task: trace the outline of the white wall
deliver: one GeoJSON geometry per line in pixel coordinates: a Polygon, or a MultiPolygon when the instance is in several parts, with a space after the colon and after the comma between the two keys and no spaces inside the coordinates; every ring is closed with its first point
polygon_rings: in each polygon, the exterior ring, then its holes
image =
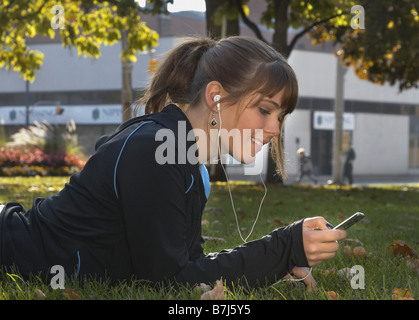
{"type": "MultiPolygon", "coordinates": [[[[43,44],[31,45],[31,48],[40,51],[44,54],[44,62],[36,76],[34,83],[30,83],[30,91],[39,92],[101,90],[116,90],[121,89],[122,83],[122,62],[119,56],[121,49],[121,44],[117,43],[112,46],[102,46],[101,51],[101,56],[97,59],[88,57],[78,56],[76,48],[63,48],[60,43],[54,43],[52,44],[43,44]]],[[[148,73],[148,62],[151,57],[149,53],[139,53],[137,56],[137,62],[134,64],[132,76],[132,84],[133,88],[143,88],[148,84],[150,77],[148,73]]],[[[25,83],[22,77],[21,79],[17,72],[7,71],[3,68],[0,68],[0,92],[25,92],[25,83]]],[[[155,49],[154,57],[161,58],[161,54],[171,49],[174,45],[180,41],[178,38],[161,38],[159,41],[160,46],[155,49]]]]}
{"type": "Polygon", "coordinates": [[[305,96],[323,98],[329,98],[334,97],[336,88],[335,84],[336,74],[336,60],[332,54],[324,53],[293,50],[288,60],[296,74],[299,85],[299,92],[300,96],[305,96]]]}
{"type": "Polygon", "coordinates": [[[356,154],[356,159],[354,165],[354,174],[408,174],[409,145],[409,120],[408,116],[400,115],[402,116],[358,113],[356,116],[356,127],[353,133],[353,144],[356,154]]]}
{"type": "Polygon", "coordinates": [[[311,135],[310,131],[311,125],[311,116],[309,110],[295,110],[292,114],[288,115],[285,121],[284,132],[284,146],[285,158],[286,162],[285,169],[288,175],[293,175],[298,174],[299,170],[298,159],[296,152],[298,147],[303,147],[309,154],[311,147],[311,135]],[[296,140],[297,136],[300,139],[299,144],[297,148],[296,140]]]}
{"type": "MultiPolygon", "coordinates": [[[[299,89],[300,96],[327,98],[334,99],[336,87],[336,75],[337,61],[333,54],[329,53],[293,50],[289,58],[289,62],[296,74],[299,84],[299,89]]],[[[375,102],[408,103],[419,105],[419,89],[412,89],[404,91],[400,93],[397,86],[383,85],[374,84],[368,81],[359,79],[355,74],[353,68],[348,68],[344,76],[344,97],[348,100],[362,100],[375,102]]]]}

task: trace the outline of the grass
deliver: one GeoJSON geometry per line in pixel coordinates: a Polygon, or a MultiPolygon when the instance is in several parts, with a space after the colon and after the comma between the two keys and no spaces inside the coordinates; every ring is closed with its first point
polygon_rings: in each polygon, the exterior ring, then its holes
{"type": "MultiPolygon", "coordinates": [[[[395,289],[407,290],[415,300],[419,295],[419,268],[409,263],[404,255],[395,255],[390,249],[395,248],[394,241],[404,241],[400,248],[418,252],[419,208],[419,183],[406,185],[379,185],[367,187],[310,186],[306,185],[285,186],[281,185],[268,185],[268,193],[263,205],[260,216],[250,240],[260,238],[278,227],[287,225],[302,218],[323,215],[331,224],[336,224],[357,211],[366,213],[366,218],[348,230],[348,238],[358,242],[342,244],[334,259],[313,268],[312,273],[317,283],[317,289],[310,292],[300,283],[281,282],[270,287],[249,290],[239,286],[226,287],[225,298],[231,300],[241,299],[274,300],[328,300],[333,290],[341,300],[391,300],[395,289]],[[364,269],[365,281],[365,289],[353,289],[348,278],[336,272],[345,268],[351,268],[357,265],[364,269]],[[369,253],[370,257],[357,258],[344,253],[344,244],[352,247],[361,246],[369,253]]],[[[65,290],[53,290],[50,286],[39,279],[24,281],[17,274],[0,273],[0,299],[10,300],[47,299],[55,300],[70,299],[117,299],[130,300],[145,299],[158,300],[177,299],[181,300],[198,299],[202,293],[192,288],[152,287],[140,282],[124,283],[113,287],[106,283],[92,282],[79,283],[67,278],[65,290]]],[[[232,248],[242,243],[238,234],[226,183],[213,183],[211,195],[203,216],[203,235],[209,238],[204,246],[207,253],[227,248],[232,248]]],[[[0,202],[17,201],[29,209],[34,198],[47,196],[60,190],[69,177],[31,178],[16,177],[14,178],[0,178],[0,202]]],[[[264,190],[259,184],[237,182],[232,184],[232,191],[242,233],[245,238],[253,224],[264,190]]]]}

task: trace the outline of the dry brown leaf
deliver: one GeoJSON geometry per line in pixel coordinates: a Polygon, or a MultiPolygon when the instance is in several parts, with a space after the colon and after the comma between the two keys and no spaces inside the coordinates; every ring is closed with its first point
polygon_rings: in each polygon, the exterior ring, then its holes
{"type": "Polygon", "coordinates": [[[346,245],[344,248],[344,254],[348,256],[352,256],[352,250],[350,246],[346,245]]]}
{"type": "Polygon", "coordinates": [[[40,289],[36,288],[35,291],[35,296],[39,299],[43,300],[47,298],[46,297],[45,293],[43,293],[40,289]]]}
{"type": "Polygon", "coordinates": [[[335,268],[329,268],[325,270],[319,269],[321,270],[318,270],[319,273],[324,276],[328,276],[329,274],[333,274],[337,271],[336,270],[335,268]]]}
{"type": "Polygon", "coordinates": [[[274,221],[272,222],[274,226],[279,227],[285,226],[284,225],[284,223],[279,219],[274,219],[276,220],[272,220],[274,221]]]}
{"type": "Polygon", "coordinates": [[[410,289],[394,288],[392,291],[392,300],[415,300],[410,289]]]}
{"type": "Polygon", "coordinates": [[[219,243],[217,242],[221,243],[225,243],[227,241],[224,238],[216,237],[203,236],[203,239],[208,242],[219,243]]]}
{"type": "Polygon", "coordinates": [[[217,280],[216,283],[216,284],[213,289],[202,294],[200,299],[203,300],[224,300],[224,295],[225,289],[221,280],[217,280]]]}
{"type": "Polygon", "coordinates": [[[353,256],[356,258],[369,258],[372,256],[372,252],[367,252],[365,248],[360,246],[356,247],[352,249],[350,246],[346,245],[344,248],[344,254],[348,256],[353,256]]]}
{"type": "Polygon", "coordinates": [[[367,254],[366,250],[364,249],[366,248],[360,247],[355,247],[352,251],[354,257],[358,258],[362,258],[366,256],[367,254]]]}
{"type": "Polygon", "coordinates": [[[70,288],[66,288],[62,290],[62,292],[64,295],[65,296],[71,300],[78,300],[80,299],[80,295],[79,294],[76,290],[70,288]]]}
{"type": "Polygon", "coordinates": [[[338,215],[338,219],[341,219],[339,220],[343,221],[347,218],[346,217],[344,214],[340,213],[338,215]]]}
{"type": "Polygon", "coordinates": [[[328,300],[340,300],[341,298],[339,294],[334,291],[329,291],[327,292],[328,300]]]}
{"type": "Polygon", "coordinates": [[[419,259],[415,258],[414,259],[410,257],[406,257],[405,259],[406,263],[407,266],[411,268],[417,273],[419,274],[419,259]]]}
{"type": "Polygon", "coordinates": [[[402,240],[394,239],[393,244],[389,247],[389,251],[395,255],[398,255],[408,257],[417,258],[419,257],[415,250],[410,247],[404,242],[402,240]]]}

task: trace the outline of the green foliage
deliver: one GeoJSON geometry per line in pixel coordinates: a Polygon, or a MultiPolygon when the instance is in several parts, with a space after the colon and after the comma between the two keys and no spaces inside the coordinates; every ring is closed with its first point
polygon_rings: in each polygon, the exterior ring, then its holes
{"type": "MultiPolygon", "coordinates": [[[[419,43],[416,39],[419,29],[418,2],[414,0],[406,0],[398,1],[396,5],[392,0],[376,0],[363,3],[365,11],[365,29],[359,29],[353,30],[350,26],[350,20],[355,14],[347,14],[344,19],[336,18],[314,28],[311,35],[316,43],[322,43],[326,41],[331,41],[339,44],[338,54],[346,66],[352,66],[359,78],[379,84],[387,83],[391,85],[398,85],[400,91],[418,87],[419,67],[419,43]]],[[[343,10],[347,10],[351,7],[346,5],[343,10]]]]}
{"type": "MultiPolygon", "coordinates": [[[[396,3],[392,0],[375,0],[363,1],[341,0],[265,0],[266,9],[263,13],[260,22],[275,32],[272,40],[263,39],[286,56],[290,55],[298,39],[306,35],[310,36],[313,40],[313,44],[322,44],[329,41],[335,44],[340,58],[347,67],[351,66],[359,78],[378,84],[398,85],[400,91],[418,87],[419,71],[419,43],[416,39],[419,31],[419,9],[417,0],[401,0],[396,3]],[[356,5],[364,6],[365,29],[353,29],[350,24],[356,13],[351,13],[351,8],[356,5]],[[296,30],[293,38],[288,41],[288,30],[289,26],[296,30]]],[[[227,2],[235,4],[237,10],[248,1],[237,0],[227,2]]],[[[223,9],[231,15],[232,11],[223,9]]]]}
{"type": "Polygon", "coordinates": [[[128,43],[126,49],[121,52],[121,57],[124,61],[128,60],[135,61],[135,52],[149,49],[157,45],[158,34],[147,27],[140,19],[140,8],[136,0],[111,1],[91,0],[87,1],[75,0],[70,1],[42,0],[25,1],[21,0],[13,1],[5,0],[0,3],[0,67],[18,72],[26,80],[34,81],[36,72],[40,70],[43,59],[43,54],[36,50],[30,49],[25,41],[36,36],[54,38],[59,36],[64,47],[72,46],[77,48],[78,54],[98,58],[100,54],[100,45],[113,45],[121,39],[121,32],[128,32],[128,43]],[[51,23],[59,24],[59,18],[60,12],[51,11],[56,4],[63,7],[64,28],[53,29],[51,23]]]}
{"type": "Polygon", "coordinates": [[[11,136],[11,141],[6,144],[7,148],[23,151],[24,150],[34,151],[34,149],[39,149],[46,153],[58,153],[62,152],[77,153],[81,152],[80,147],[78,144],[78,140],[75,122],[73,121],[68,122],[64,128],[57,125],[52,125],[45,121],[42,123],[35,121],[33,125],[31,125],[27,128],[22,128],[16,133],[11,136]]]}

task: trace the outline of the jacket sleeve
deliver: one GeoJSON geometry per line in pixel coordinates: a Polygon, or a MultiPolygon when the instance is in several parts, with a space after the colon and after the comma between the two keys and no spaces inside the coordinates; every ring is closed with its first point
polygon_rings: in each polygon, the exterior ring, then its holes
{"type": "Polygon", "coordinates": [[[260,239],[248,242],[233,249],[220,251],[222,252],[204,255],[195,261],[187,263],[184,267],[177,275],[176,279],[180,282],[191,282],[195,283],[204,282],[213,282],[218,279],[222,279],[228,282],[234,282],[239,280],[251,286],[259,286],[275,282],[290,272],[294,266],[308,267],[308,263],[304,251],[302,236],[302,227],[303,219],[285,227],[276,229],[269,234],[260,239]]]}
{"type": "Polygon", "coordinates": [[[121,157],[118,169],[118,187],[127,233],[127,241],[131,257],[132,267],[137,278],[153,281],[174,280],[179,283],[187,283],[192,284],[204,282],[209,283],[221,278],[228,281],[235,281],[242,278],[251,286],[281,278],[295,266],[307,266],[302,240],[302,220],[287,227],[278,229],[261,239],[249,242],[231,250],[224,250],[218,253],[206,255],[191,259],[188,252],[187,224],[185,194],[189,182],[183,166],[166,164],[161,166],[154,159],[155,144],[149,144],[135,148],[127,144],[126,149],[121,157]]]}

